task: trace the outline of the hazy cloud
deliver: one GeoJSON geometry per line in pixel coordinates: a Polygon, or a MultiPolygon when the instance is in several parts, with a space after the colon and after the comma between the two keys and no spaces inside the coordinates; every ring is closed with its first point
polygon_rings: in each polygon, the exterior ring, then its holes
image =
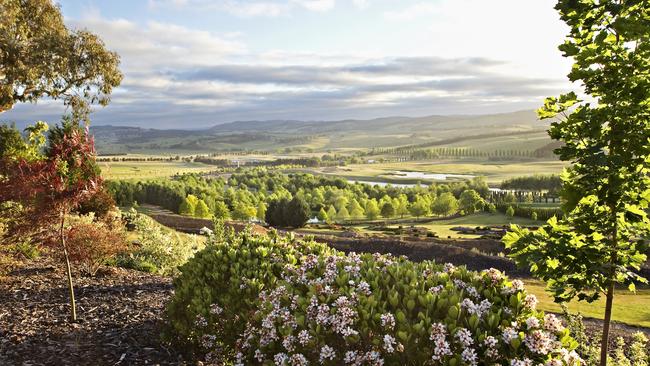
{"type": "MultiPolygon", "coordinates": [[[[207,126],[234,120],[283,119],[329,120],[340,118],[368,118],[389,115],[414,115],[508,111],[536,106],[544,96],[556,94],[566,86],[562,80],[521,76],[507,72],[508,62],[484,57],[398,57],[366,58],[350,55],[289,52],[281,50],[263,53],[252,53],[237,34],[217,34],[163,22],[151,22],[141,25],[122,19],[108,20],[95,15],[70,23],[75,27],[85,27],[100,35],[108,47],[121,55],[124,81],[114,93],[111,104],[93,115],[94,123],[136,125],[162,128],[207,126]]],[[[59,103],[44,102],[36,108],[23,104],[0,116],[2,120],[28,121],[57,118],[64,112],[59,103]]],[[[271,4],[306,8],[311,11],[325,11],[336,5],[333,0],[292,0],[284,2],[246,2],[250,7],[271,4]]],[[[154,0],[150,6],[189,6],[196,2],[209,5],[213,2],[197,0],[178,0],[164,4],[154,0]]],[[[403,10],[392,19],[402,19],[412,12],[429,11],[425,7],[403,10]]],[[[274,12],[270,9],[244,8],[240,12],[274,12]]],[[[367,1],[355,1],[356,6],[367,6],[367,1]]],[[[226,1],[219,4],[234,4],[240,2],[226,1]]]]}
{"type": "Polygon", "coordinates": [[[425,16],[429,16],[437,11],[438,6],[433,2],[418,2],[402,9],[392,10],[384,12],[384,17],[389,20],[394,21],[407,21],[412,20],[419,17],[425,16]]]}

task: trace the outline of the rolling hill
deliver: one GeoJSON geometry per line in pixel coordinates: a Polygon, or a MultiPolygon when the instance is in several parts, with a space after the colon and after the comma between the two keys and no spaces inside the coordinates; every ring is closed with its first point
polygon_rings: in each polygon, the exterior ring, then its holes
{"type": "Polygon", "coordinates": [[[466,115],[411,117],[389,117],[366,120],[316,121],[280,120],[258,121],[239,121],[218,125],[202,130],[187,130],[179,129],[167,130],[112,126],[93,126],[92,131],[96,138],[99,153],[157,153],[164,152],[173,154],[213,152],[239,150],[254,150],[275,151],[283,149],[291,149],[295,151],[329,151],[412,145],[445,146],[481,148],[498,146],[505,149],[516,143],[517,148],[537,149],[551,142],[545,132],[548,122],[539,121],[533,111],[520,111],[510,113],[483,115],[466,115]]]}

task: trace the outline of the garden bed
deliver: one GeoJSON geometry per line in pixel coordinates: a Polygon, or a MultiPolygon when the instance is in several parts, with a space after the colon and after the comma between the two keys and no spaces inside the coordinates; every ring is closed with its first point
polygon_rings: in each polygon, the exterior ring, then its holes
{"type": "Polygon", "coordinates": [[[149,364],[172,365],[184,364],[180,354],[162,344],[159,339],[163,310],[172,293],[171,279],[131,270],[108,268],[96,277],[84,277],[74,273],[79,323],[70,323],[67,286],[63,266],[50,260],[41,259],[20,264],[6,276],[0,279],[0,365],[134,365],[149,364]]]}

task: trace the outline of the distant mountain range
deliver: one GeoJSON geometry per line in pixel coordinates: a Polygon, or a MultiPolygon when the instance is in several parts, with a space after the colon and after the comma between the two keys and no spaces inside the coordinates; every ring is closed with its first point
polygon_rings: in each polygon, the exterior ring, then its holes
{"type": "Polygon", "coordinates": [[[316,121],[281,120],[257,121],[240,121],[217,125],[207,129],[197,130],[174,129],[166,130],[116,126],[92,126],[99,153],[155,153],[166,152],[172,154],[211,152],[230,150],[261,150],[274,151],[281,149],[320,151],[427,144],[435,145],[437,141],[444,145],[461,146],[465,143],[479,145],[487,140],[516,135],[519,139],[532,138],[543,144],[550,141],[544,132],[548,126],[547,122],[538,120],[534,111],[519,111],[510,113],[483,115],[466,115],[411,117],[389,117],[366,120],[316,121]]]}

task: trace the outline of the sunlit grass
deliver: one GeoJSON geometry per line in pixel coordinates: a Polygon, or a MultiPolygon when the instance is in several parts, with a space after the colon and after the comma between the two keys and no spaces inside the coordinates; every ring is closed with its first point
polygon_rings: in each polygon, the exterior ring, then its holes
{"type": "MultiPolygon", "coordinates": [[[[612,319],[619,322],[646,327],[650,327],[650,288],[639,289],[635,294],[625,289],[617,289],[615,296],[613,307],[612,319]]],[[[544,290],[545,286],[543,282],[536,280],[524,280],[528,292],[536,295],[539,301],[538,308],[542,310],[556,312],[561,312],[561,306],[553,301],[552,297],[544,290]]],[[[575,300],[567,305],[571,313],[580,312],[583,316],[600,319],[604,317],[605,300],[603,296],[602,298],[592,303],[575,300]]]]}
{"type": "Polygon", "coordinates": [[[514,224],[523,225],[539,225],[543,222],[526,218],[516,217],[512,217],[512,218],[500,213],[491,214],[482,212],[482,213],[464,216],[446,220],[435,221],[424,224],[414,224],[417,226],[425,227],[434,232],[439,236],[445,238],[449,236],[453,238],[467,238],[478,237],[473,235],[462,235],[458,232],[450,229],[457,226],[475,227],[478,226],[497,226],[514,224]]]}
{"type": "Polygon", "coordinates": [[[176,174],[206,172],[215,170],[214,166],[201,163],[172,161],[158,162],[150,162],[100,162],[99,164],[102,171],[102,176],[106,179],[122,180],[123,179],[141,179],[170,177],[176,174]]]}

